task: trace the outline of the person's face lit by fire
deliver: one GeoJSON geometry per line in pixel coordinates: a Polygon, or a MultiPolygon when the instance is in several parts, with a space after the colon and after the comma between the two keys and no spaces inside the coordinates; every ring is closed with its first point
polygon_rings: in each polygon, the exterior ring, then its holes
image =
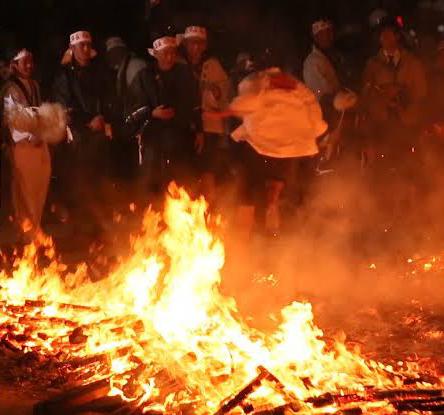
{"type": "Polygon", "coordinates": [[[329,27],[322,30],[317,33],[314,37],[315,44],[322,50],[328,50],[332,48],[334,44],[335,40],[335,36],[333,27],[329,27]]]}
{"type": "Polygon", "coordinates": [[[389,53],[393,53],[399,50],[399,36],[393,28],[385,28],[381,33],[379,38],[381,47],[383,50],[389,53]]]}
{"type": "Polygon", "coordinates": [[[19,59],[12,62],[11,67],[12,71],[19,77],[25,79],[31,79],[34,71],[34,64],[33,55],[29,54],[19,59]]]}
{"type": "Polygon", "coordinates": [[[202,60],[203,55],[207,49],[207,42],[205,39],[197,38],[192,37],[185,40],[184,44],[187,56],[189,62],[194,65],[198,65],[202,60]]]}
{"type": "Polygon", "coordinates": [[[91,42],[87,41],[83,41],[71,46],[71,48],[75,61],[81,66],[87,66],[90,62],[92,58],[92,47],[91,42]]]}
{"type": "Polygon", "coordinates": [[[161,50],[156,51],[155,50],[154,55],[157,61],[159,69],[163,71],[168,71],[172,69],[175,65],[177,60],[177,48],[173,47],[168,47],[161,50]]]}

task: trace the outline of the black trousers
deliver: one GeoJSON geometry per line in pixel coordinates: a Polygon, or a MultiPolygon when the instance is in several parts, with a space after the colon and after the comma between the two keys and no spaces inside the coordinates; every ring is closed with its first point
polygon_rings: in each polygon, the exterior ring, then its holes
{"type": "Polygon", "coordinates": [[[191,131],[177,128],[168,128],[159,128],[150,131],[144,139],[144,164],[143,169],[144,173],[147,177],[149,185],[155,189],[164,189],[170,181],[175,181],[179,184],[188,184],[197,176],[199,169],[199,162],[194,147],[193,135],[191,131]]]}

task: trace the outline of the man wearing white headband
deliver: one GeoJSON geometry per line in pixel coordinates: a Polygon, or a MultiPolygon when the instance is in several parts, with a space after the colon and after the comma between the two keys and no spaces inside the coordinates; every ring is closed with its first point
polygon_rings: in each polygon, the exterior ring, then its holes
{"type": "Polygon", "coordinates": [[[324,118],[329,126],[329,134],[325,136],[321,146],[324,152],[320,158],[320,162],[328,162],[335,152],[341,140],[342,122],[344,113],[355,105],[356,97],[354,93],[350,93],[351,101],[345,100],[335,100],[335,97],[340,93],[343,88],[340,82],[339,73],[340,65],[343,60],[334,48],[335,37],[333,24],[328,20],[318,20],[312,24],[312,29],[313,47],[311,52],[304,61],[303,70],[303,79],[306,85],[312,90],[321,106],[324,118]],[[334,105],[338,102],[342,105],[334,105]]]}
{"type": "Polygon", "coordinates": [[[226,124],[224,120],[212,118],[209,113],[222,111],[226,109],[229,103],[231,87],[230,79],[217,58],[213,56],[207,56],[208,42],[207,28],[200,26],[188,26],[183,35],[184,57],[191,69],[198,84],[201,98],[203,129],[205,137],[202,154],[200,158],[202,173],[201,179],[202,187],[201,191],[209,202],[213,202],[216,194],[216,179],[222,179],[229,169],[227,165],[230,157],[228,153],[229,147],[229,141],[226,135],[226,124]]]}
{"type": "Polygon", "coordinates": [[[153,162],[148,168],[153,169],[149,175],[153,180],[152,185],[163,187],[170,179],[183,180],[187,176],[194,176],[196,153],[202,141],[202,125],[199,95],[196,83],[188,66],[177,61],[177,41],[175,36],[154,36],[153,47],[147,51],[156,59],[153,68],[153,79],[149,94],[150,103],[151,126],[148,135],[147,150],[153,152],[153,162]]]}
{"type": "Polygon", "coordinates": [[[326,96],[332,96],[338,92],[340,88],[340,84],[334,60],[333,48],[334,44],[334,31],[333,24],[327,20],[320,20],[313,23],[312,27],[313,47],[312,51],[307,57],[304,62],[303,69],[303,78],[306,85],[313,91],[320,102],[326,96]]]}
{"type": "Polygon", "coordinates": [[[104,93],[103,86],[103,74],[100,73],[100,69],[93,59],[97,53],[92,48],[92,38],[90,33],[86,31],[78,31],[71,34],[69,38],[69,49],[64,58],[60,75],[56,78],[55,83],[53,88],[55,100],[64,105],[70,112],[73,130],[79,133],[86,128],[93,132],[99,132],[104,130],[105,124],[103,116],[100,113],[104,93]]]}
{"type": "Polygon", "coordinates": [[[85,191],[96,192],[97,183],[104,177],[105,168],[108,161],[106,157],[109,143],[105,134],[106,123],[103,115],[104,105],[104,100],[108,90],[106,71],[94,57],[96,54],[92,47],[92,37],[89,32],[82,30],[72,33],[69,37],[69,49],[64,58],[59,73],[56,77],[53,86],[53,99],[63,105],[68,111],[73,139],[73,143],[65,146],[60,153],[58,162],[59,171],[56,172],[61,189],[61,193],[66,205],[74,205],[81,199],[85,197],[75,193],[80,190],[85,191]],[[65,164],[68,158],[71,168],[67,169],[65,164]],[[91,177],[96,178],[92,182],[91,177]]]}
{"type": "MultiPolygon", "coordinates": [[[[47,144],[37,134],[19,129],[9,124],[2,129],[2,135],[9,135],[10,153],[12,168],[12,193],[15,218],[18,226],[32,238],[36,235],[40,228],[40,223],[49,185],[51,168],[50,157],[47,144]]],[[[40,89],[38,83],[33,79],[34,63],[32,53],[25,49],[14,51],[10,64],[12,75],[4,88],[2,96],[5,115],[14,109],[19,108],[27,112],[29,118],[33,118],[32,107],[38,107],[41,103],[40,89]]]]}

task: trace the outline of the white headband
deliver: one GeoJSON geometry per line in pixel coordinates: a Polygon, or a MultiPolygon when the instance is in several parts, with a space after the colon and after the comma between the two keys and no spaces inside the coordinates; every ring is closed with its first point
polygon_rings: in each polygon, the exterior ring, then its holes
{"type": "Polygon", "coordinates": [[[153,43],[153,48],[149,48],[148,51],[151,56],[154,56],[154,52],[160,51],[169,47],[176,48],[177,48],[178,44],[176,37],[166,36],[155,40],[153,43]]]}
{"type": "Polygon", "coordinates": [[[21,49],[13,58],[12,60],[15,61],[17,61],[28,56],[32,56],[32,53],[26,49],[21,49]]]}
{"type": "Polygon", "coordinates": [[[313,35],[315,35],[324,30],[333,28],[333,24],[329,21],[325,20],[321,20],[314,22],[312,25],[312,31],[313,35]]]}
{"type": "Polygon", "coordinates": [[[190,26],[185,29],[184,37],[185,39],[192,38],[198,38],[203,40],[207,40],[207,32],[206,28],[199,26],[190,26]]]}
{"type": "Polygon", "coordinates": [[[78,31],[76,32],[71,34],[70,37],[70,45],[72,45],[72,46],[82,42],[92,42],[92,38],[90,33],[86,31],[78,31]]]}

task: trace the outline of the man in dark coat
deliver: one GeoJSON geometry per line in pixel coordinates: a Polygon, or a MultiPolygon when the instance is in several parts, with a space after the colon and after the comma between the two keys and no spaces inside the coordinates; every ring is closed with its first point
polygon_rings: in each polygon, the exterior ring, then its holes
{"type": "Polygon", "coordinates": [[[175,37],[164,36],[156,38],[149,52],[156,60],[152,68],[153,89],[149,94],[151,102],[151,123],[148,135],[148,147],[152,152],[151,172],[156,185],[164,185],[170,180],[182,180],[186,182],[195,176],[197,160],[196,155],[202,151],[204,140],[202,129],[202,124],[200,98],[198,88],[191,71],[187,65],[177,62],[177,43],[175,37]]]}
{"type": "Polygon", "coordinates": [[[105,121],[103,116],[104,84],[105,77],[98,63],[94,58],[97,53],[92,49],[91,36],[88,32],[80,31],[71,35],[70,40],[70,47],[64,56],[60,73],[56,78],[53,87],[53,96],[54,100],[61,103],[68,109],[71,121],[70,124],[75,139],[83,140],[82,134],[86,133],[87,137],[92,132],[103,132],[105,128],[105,121]]]}
{"type": "Polygon", "coordinates": [[[105,70],[95,58],[97,54],[92,48],[92,39],[90,33],[85,31],[78,31],[70,35],[70,45],[63,58],[60,72],[53,83],[53,97],[54,101],[61,103],[68,111],[70,121],[69,126],[72,132],[71,143],[61,146],[55,158],[55,168],[59,186],[65,204],[79,206],[79,200],[83,206],[88,198],[97,199],[97,188],[105,177],[105,173],[108,167],[108,144],[105,133],[110,133],[103,115],[105,98],[108,89],[106,83],[108,78],[105,70]]]}

